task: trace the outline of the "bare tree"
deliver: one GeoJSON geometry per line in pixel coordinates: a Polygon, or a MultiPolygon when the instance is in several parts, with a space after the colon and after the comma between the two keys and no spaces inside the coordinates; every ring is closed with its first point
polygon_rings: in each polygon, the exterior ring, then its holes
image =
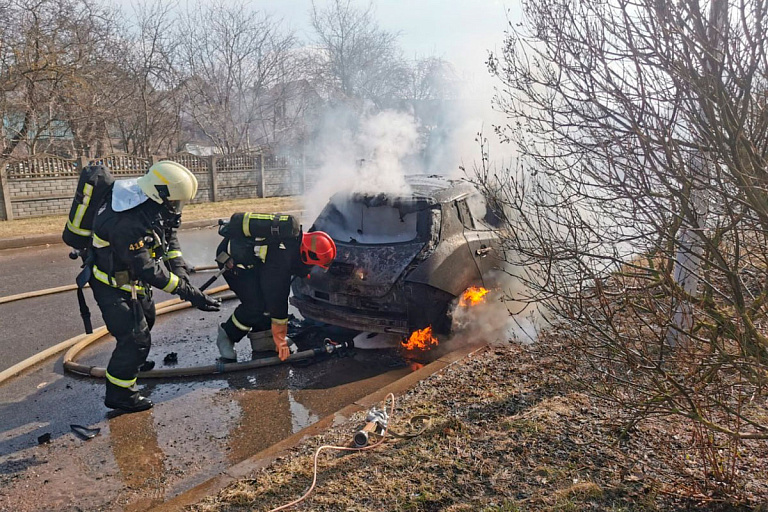
{"type": "Polygon", "coordinates": [[[283,75],[284,81],[272,87],[260,103],[259,123],[253,127],[253,133],[257,134],[257,140],[263,144],[280,152],[291,152],[301,147],[307,141],[309,129],[317,123],[317,118],[324,105],[323,100],[308,80],[301,78],[302,65],[305,61],[301,57],[292,55],[288,60],[292,69],[283,75]]]}
{"type": "Polygon", "coordinates": [[[84,152],[95,141],[102,141],[107,138],[105,118],[110,108],[111,97],[103,90],[99,77],[108,66],[110,52],[114,45],[114,25],[111,11],[102,8],[90,0],[14,0],[4,5],[4,73],[3,100],[8,128],[3,154],[8,157],[23,144],[25,151],[47,150],[59,138],[72,137],[75,151],[84,152]]]}
{"type": "Polygon", "coordinates": [[[451,63],[439,57],[431,56],[416,60],[411,67],[409,85],[406,98],[412,101],[430,101],[451,99],[457,95],[459,79],[455,70],[451,63]]]}
{"type": "MultiPolygon", "coordinates": [[[[0,151],[4,157],[13,152],[13,148],[7,148],[11,144],[9,132],[6,125],[10,123],[9,115],[10,111],[9,105],[11,92],[16,88],[17,79],[14,68],[13,53],[12,48],[13,42],[10,31],[4,30],[0,32],[0,113],[3,117],[4,122],[0,123],[0,151]]],[[[11,5],[11,0],[5,0],[0,3],[0,24],[5,27],[10,27],[13,16],[11,5]]]]}
{"type": "Polygon", "coordinates": [[[409,86],[405,95],[402,108],[412,112],[418,122],[419,129],[424,143],[425,165],[430,169],[437,156],[438,160],[444,153],[442,145],[454,126],[454,112],[457,106],[448,102],[457,99],[459,88],[459,79],[453,66],[448,62],[438,57],[433,56],[418,59],[411,65],[409,86]]]}
{"type": "MultiPolygon", "coordinates": [[[[116,21],[116,11],[109,7],[105,7],[93,0],[73,0],[66,2],[52,2],[57,5],[56,16],[50,29],[53,36],[60,39],[52,44],[61,45],[62,79],[55,89],[57,93],[49,117],[56,120],[60,130],[65,127],[72,136],[72,149],[74,154],[94,156],[104,154],[112,150],[110,129],[115,109],[125,94],[121,84],[112,78],[120,72],[116,57],[123,51],[120,28],[116,21]]],[[[42,13],[48,13],[48,2],[38,2],[42,13]]]]}
{"type": "Polygon", "coordinates": [[[710,3],[698,0],[578,2],[563,0],[524,1],[525,24],[510,27],[503,51],[488,62],[503,85],[495,102],[510,118],[509,124],[496,128],[503,141],[514,143],[521,155],[516,169],[494,170],[486,154],[474,177],[508,223],[503,233],[507,260],[523,271],[529,299],[543,304],[552,320],[578,333],[572,357],[584,357],[605,375],[604,381],[589,383],[592,390],[630,413],[630,423],[652,416],[675,415],[693,422],[700,456],[711,462],[705,483],[736,487],[738,446],[747,440],[768,438],[768,423],[756,404],[765,401],[768,281],[768,177],[766,170],[768,143],[767,77],[765,20],[768,4],[763,0],[728,5],[727,22],[720,25],[709,12],[710,3]],[[687,229],[702,249],[697,269],[699,295],[678,284],[673,272],[682,229],[687,229]],[[685,333],[691,343],[671,348],[666,334],[673,326],[674,303],[690,302],[692,319],[685,333]],[[699,197],[707,198],[704,209],[697,202],[699,197]]]}
{"type": "Polygon", "coordinates": [[[316,79],[329,99],[363,102],[367,101],[379,108],[388,106],[403,98],[408,88],[410,71],[402,56],[397,34],[380,29],[375,19],[372,4],[360,9],[349,0],[332,0],[326,8],[320,9],[312,2],[311,20],[319,52],[316,67],[316,79]]]}
{"type": "Polygon", "coordinates": [[[284,65],[294,44],[294,36],[282,29],[281,22],[261,13],[253,11],[244,3],[223,3],[197,9],[184,17],[180,38],[181,65],[184,75],[183,85],[186,99],[183,113],[192,120],[194,128],[222,152],[227,153],[256,147],[263,142],[254,133],[253,129],[267,112],[274,112],[274,103],[280,98],[267,94],[272,88],[291,80],[285,75],[291,70],[284,65]]]}
{"type": "Polygon", "coordinates": [[[126,151],[145,156],[161,153],[170,153],[179,149],[180,112],[182,95],[179,89],[176,56],[177,42],[174,37],[172,14],[175,4],[155,1],[136,5],[131,19],[133,23],[124,29],[126,36],[125,50],[119,60],[122,78],[117,81],[124,86],[124,97],[115,116],[114,122],[126,151]]]}

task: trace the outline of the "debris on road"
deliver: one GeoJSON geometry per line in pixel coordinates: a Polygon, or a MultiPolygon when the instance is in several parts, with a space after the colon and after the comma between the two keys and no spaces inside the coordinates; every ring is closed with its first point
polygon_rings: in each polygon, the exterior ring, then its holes
{"type": "Polygon", "coordinates": [[[81,425],[71,424],[70,428],[77,436],[83,440],[89,440],[95,437],[100,433],[101,429],[99,428],[88,428],[81,425]]]}

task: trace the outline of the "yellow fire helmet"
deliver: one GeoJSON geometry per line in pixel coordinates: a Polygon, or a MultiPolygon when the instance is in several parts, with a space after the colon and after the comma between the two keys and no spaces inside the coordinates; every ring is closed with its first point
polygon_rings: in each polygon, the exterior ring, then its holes
{"type": "Polygon", "coordinates": [[[161,204],[168,203],[180,212],[184,205],[195,197],[198,189],[198,184],[194,174],[181,164],[171,161],[165,160],[152,165],[144,176],[138,178],[137,183],[143,192],[154,201],[161,204]]]}

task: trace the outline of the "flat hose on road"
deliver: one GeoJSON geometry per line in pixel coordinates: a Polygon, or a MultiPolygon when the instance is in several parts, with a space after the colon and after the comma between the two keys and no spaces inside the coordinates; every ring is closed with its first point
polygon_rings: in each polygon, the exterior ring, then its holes
{"type": "Polygon", "coordinates": [[[196,266],[191,268],[189,272],[194,273],[206,271],[218,270],[218,266],[216,265],[208,265],[204,266],[196,266]]]}
{"type": "MultiPolygon", "coordinates": [[[[87,346],[94,341],[108,334],[106,327],[96,328],[92,334],[81,334],[48,348],[29,358],[1,372],[0,373],[0,385],[11,377],[44,360],[77,344],[80,348],[75,354],[87,346]]],[[[189,302],[183,302],[177,298],[157,304],[157,315],[191,306],[189,302]]],[[[228,290],[228,284],[211,290],[208,293],[216,293],[228,290]]],[[[65,370],[66,368],[66,360],[70,353],[65,354],[65,370]]]]}
{"type": "Polygon", "coordinates": [[[77,290],[77,284],[71,284],[58,287],[28,292],[2,297],[0,297],[0,304],[8,303],[16,301],[30,298],[43,296],[70,291],[77,290]]]}
{"type": "MultiPolygon", "coordinates": [[[[317,355],[317,351],[313,349],[293,354],[283,362],[277,357],[273,357],[233,363],[219,363],[210,365],[180,368],[155,369],[145,372],[140,372],[138,377],[147,378],[163,378],[196,376],[218,374],[270,366],[313,358],[317,355]]],[[[80,338],[64,356],[64,369],[73,373],[101,378],[105,376],[106,368],[79,364],[74,361],[75,357],[85,348],[102,337],[109,334],[104,326],[86,337],[79,336],[72,339],[80,338]]],[[[178,298],[158,304],[157,316],[191,307],[190,302],[181,302],[178,298]]],[[[208,294],[215,294],[229,289],[228,284],[209,290],[208,294]]],[[[236,298],[234,294],[220,298],[224,300],[236,298]]]]}
{"type": "MultiPolygon", "coordinates": [[[[94,342],[109,334],[107,327],[99,327],[90,334],[81,334],[64,341],[37,354],[5,370],[0,373],[0,384],[36,364],[64,350],[69,349],[64,358],[63,365],[65,370],[73,373],[101,378],[105,376],[106,368],[82,365],[74,360],[79,353],[94,342]]],[[[142,378],[162,378],[218,374],[270,366],[313,358],[317,355],[317,351],[313,349],[293,354],[283,362],[277,357],[266,358],[237,363],[230,363],[181,368],[158,369],[139,373],[142,378]]],[[[184,302],[177,298],[157,304],[157,316],[191,307],[190,302],[184,302]]],[[[229,290],[228,284],[208,290],[207,294],[214,294],[229,290]]],[[[221,297],[224,301],[236,297],[233,295],[221,297]]]]}

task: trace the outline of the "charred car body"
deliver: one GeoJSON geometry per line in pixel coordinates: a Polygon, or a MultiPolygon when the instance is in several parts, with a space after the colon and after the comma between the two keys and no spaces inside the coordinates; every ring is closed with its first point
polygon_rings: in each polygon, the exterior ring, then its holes
{"type": "Polygon", "coordinates": [[[450,306],[468,287],[485,285],[491,271],[497,268],[495,222],[482,197],[470,184],[434,176],[407,176],[406,180],[412,191],[402,195],[386,195],[338,194],[332,197],[311,228],[327,232],[337,244],[337,258],[326,273],[313,271],[310,279],[294,281],[291,302],[304,317],[354,330],[405,334],[431,325],[436,333],[447,333],[450,329],[450,306]]]}

